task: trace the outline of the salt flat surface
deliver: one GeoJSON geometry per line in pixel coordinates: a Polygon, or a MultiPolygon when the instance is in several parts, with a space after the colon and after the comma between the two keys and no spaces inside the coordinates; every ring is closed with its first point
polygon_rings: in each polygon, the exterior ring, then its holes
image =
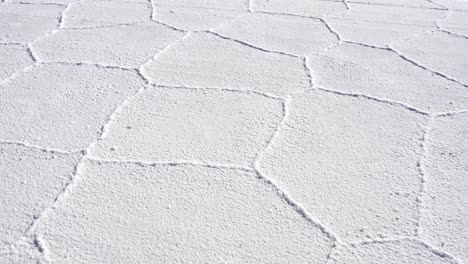
{"type": "Polygon", "coordinates": [[[100,263],[313,263],[334,264],[367,263],[468,263],[468,0],[292,0],[1,0],[0,9],[0,263],[100,263]]]}

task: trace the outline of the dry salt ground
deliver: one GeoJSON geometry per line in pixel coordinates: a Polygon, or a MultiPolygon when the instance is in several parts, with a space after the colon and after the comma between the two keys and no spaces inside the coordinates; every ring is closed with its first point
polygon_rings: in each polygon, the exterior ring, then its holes
{"type": "Polygon", "coordinates": [[[0,1],[0,263],[40,264],[47,263],[310,263],[339,264],[372,263],[413,264],[468,263],[468,1],[462,0],[17,0],[0,1]]]}

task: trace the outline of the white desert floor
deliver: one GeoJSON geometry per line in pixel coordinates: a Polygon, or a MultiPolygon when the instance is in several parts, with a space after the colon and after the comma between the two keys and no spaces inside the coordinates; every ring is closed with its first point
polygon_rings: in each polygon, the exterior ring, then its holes
{"type": "Polygon", "coordinates": [[[464,0],[215,0],[128,0],[124,1],[74,0],[4,0],[0,4],[0,263],[87,263],[316,263],[331,264],[378,263],[411,264],[468,263],[468,1],[464,0]]]}

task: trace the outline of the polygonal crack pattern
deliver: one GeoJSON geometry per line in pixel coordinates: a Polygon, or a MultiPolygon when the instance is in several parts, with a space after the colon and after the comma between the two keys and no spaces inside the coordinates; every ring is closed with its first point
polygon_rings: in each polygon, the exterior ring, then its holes
{"type": "Polygon", "coordinates": [[[84,166],[83,177],[87,179],[75,189],[75,193],[47,219],[38,228],[48,242],[55,258],[63,263],[90,262],[100,263],[107,262],[119,263],[134,260],[143,260],[150,263],[206,261],[217,262],[230,258],[242,262],[251,262],[260,259],[263,263],[282,262],[293,262],[297,263],[324,262],[332,243],[327,237],[278,198],[272,190],[257,180],[253,172],[193,166],[189,165],[177,166],[166,165],[142,166],[135,164],[126,164],[92,162],[84,166]]]}
{"type": "Polygon", "coordinates": [[[467,180],[468,127],[467,3],[449,0],[299,0],[289,3],[279,0],[162,0],[93,1],[89,0],[5,0],[0,2],[0,200],[0,263],[185,263],[189,262],[282,263],[468,263],[467,180]]]}

